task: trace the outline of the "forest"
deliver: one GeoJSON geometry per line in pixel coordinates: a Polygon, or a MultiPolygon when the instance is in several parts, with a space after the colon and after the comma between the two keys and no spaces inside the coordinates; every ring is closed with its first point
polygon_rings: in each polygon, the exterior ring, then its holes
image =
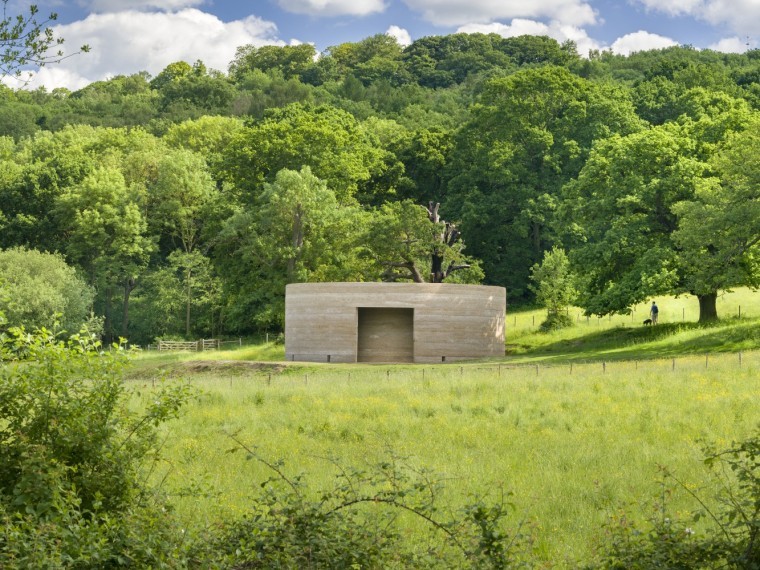
{"type": "Polygon", "coordinates": [[[581,56],[571,42],[560,44],[547,37],[455,34],[422,38],[403,48],[391,36],[377,35],[316,53],[313,45],[241,47],[226,71],[210,69],[201,61],[172,63],[154,77],[142,71],[91,84],[79,91],[0,88],[0,308],[10,325],[61,327],[71,333],[85,324],[109,342],[119,337],[141,345],[161,338],[241,336],[282,330],[286,283],[328,281],[441,281],[504,285],[510,306],[537,302],[531,277],[554,256],[566,261],[575,304],[591,315],[620,314],[656,295],[692,294],[699,302],[699,321],[717,319],[716,295],[734,286],[760,286],[760,50],[729,54],[680,46],[623,56],[604,51],[581,56]]]}

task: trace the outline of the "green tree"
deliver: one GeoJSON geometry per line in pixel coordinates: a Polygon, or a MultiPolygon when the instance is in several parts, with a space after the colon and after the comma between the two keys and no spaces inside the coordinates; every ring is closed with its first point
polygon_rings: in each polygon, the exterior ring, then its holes
{"type": "MultiPolygon", "coordinates": [[[[38,21],[38,7],[30,4],[28,14],[9,15],[7,11],[9,0],[2,0],[2,18],[0,22],[0,76],[20,76],[24,68],[31,66],[41,67],[53,63],[57,63],[68,57],[76,54],[65,55],[62,46],[65,40],[59,36],[57,38],[54,31],[50,26],[57,18],[57,14],[51,13],[46,20],[38,21]]],[[[82,45],[79,52],[89,52],[89,46],[82,45]]]]}
{"type": "Polygon", "coordinates": [[[57,325],[70,334],[78,332],[87,319],[94,299],[94,292],[74,268],[68,265],[61,255],[20,248],[14,248],[0,251],[0,280],[6,288],[8,295],[0,298],[0,312],[5,313],[7,327],[24,327],[29,330],[45,327],[49,330],[54,330],[57,325]]]}
{"type": "Polygon", "coordinates": [[[366,270],[366,262],[361,258],[359,245],[356,240],[361,228],[362,215],[358,207],[341,205],[335,193],[305,166],[300,171],[284,170],[279,172],[272,183],[264,184],[263,191],[251,208],[239,212],[229,220],[219,236],[215,256],[219,272],[224,276],[228,291],[229,320],[243,327],[251,325],[251,319],[261,325],[280,327],[284,322],[284,296],[286,284],[298,282],[345,281],[361,280],[366,270]]]}
{"type": "Polygon", "coordinates": [[[561,188],[581,170],[594,143],[617,132],[626,133],[639,129],[642,125],[624,91],[598,85],[578,77],[561,67],[547,66],[522,70],[512,75],[487,82],[477,103],[473,106],[471,119],[458,134],[451,160],[447,166],[448,180],[445,207],[461,224],[472,254],[482,260],[488,282],[502,284],[509,288],[514,298],[525,297],[530,267],[541,260],[543,252],[557,242],[556,212],[559,205],[561,188]]]}
{"type": "Polygon", "coordinates": [[[147,223],[143,213],[144,198],[127,187],[120,171],[114,168],[99,167],[79,184],[70,187],[57,199],[54,209],[66,236],[66,254],[68,258],[82,268],[89,281],[98,291],[104,310],[106,339],[113,337],[113,314],[111,309],[112,297],[117,288],[122,291],[121,337],[128,338],[130,294],[136,285],[137,278],[147,265],[149,257],[155,246],[147,234],[147,223]]]}
{"type": "Polygon", "coordinates": [[[194,303],[194,293],[199,287],[199,281],[203,276],[211,280],[211,276],[207,269],[208,260],[198,248],[201,236],[205,215],[216,199],[216,185],[208,172],[205,162],[201,156],[189,150],[178,149],[170,152],[159,162],[155,184],[150,188],[148,201],[151,214],[150,224],[160,233],[172,240],[172,245],[175,249],[169,256],[170,264],[173,255],[177,266],[182,268],[182,278],[184,283],[185,313],[185,333],[188,337],[191,332],[191,309],[194,303]]]}
{"type": "Polygon", "coordinates": [[[757,125],[753,129],[732,136],[720,153],[716,154],[711,163],[714,176],[706,180],[698,187],[691,199],[674,204],[673,210],[678,219],[678,228],[673,234],[674,241],[679,250],[679,260],[684,276],[683,288],[697,296],[700,303],[700,320],[716,319],[715,300],[718,291],[745,284],[755,288],[760,287],[760,159],[760,132],[757,125]]]}
{"type": "Polygon", "coordinates": [[[398,76],[401,65],[401,48],[395,38],[386,34],[376,34],[358,42],[342,44],[328,48],[327,53],[323,56],[332,60],[335,64],[338,72],[344,76],[352,75],[365,86],[382,79],[391,81],[398,80],[398,76]]]}
{"type": "Polygon", "coordinates": [[[84,126],[66,128],[57,133],[39,132],[32,138],[23,140],[4,157],[0,179],[0,222],[3,226],[0,236],[0,247],[23,245],[36,249],[52,251],[58,247],[60,232],[51,208],[60,194],[69,186],[81,182],[94,168],[96,161],[87,148],[97,136],[94,128],[84,126]]]}
{"type": "Polygon", "coordinates": [[[579,231],[578,240],[571,249],[571,258],[581,278],[579,303],[590,314],[602,315],[628,311],[629,307],[654,295],[675,292],[679,284],[678,253],[672,241],[672,234],[677,228],[677,219],[671,208],[674,204],[692,197],[706,172],[706,164],[689,156],[692,142],[679,127],[665,125],[623,137],[615,136],[598,144],[579,176],[566,187],[569,210],[567,218],[569,227],[579,231]]]}
{"type": "Polygon", "coordinates": [[[195,152],[204,157],[210,173],[221,189],[223,177],[223,163],[227,149],[233,138],[243,127],[243,121],[234,117],[212,116],[204,116],[194,120],[188,120],[170,127],[161,139],[165,143],[171,147],[184,149],[195,152]]]}
{"type": "Polygon", "coordinates": [[[341,203],[349,203],[361,184],[371,179],[373,173],[382,167],[383,153],[376,146],[358,121],[346,112],[325,105],[314,107],[294,104],[282,109],[272,110],[262,122],[246,127],[231,142],[228,157],[228,173],[231,182],[241,189],[247,202],[254,202],[264,182],[272,182],[279,171],[284,169],[299,170],[304,166],[309,166],[314,175],[325,181],[341,203]]]}
{"type": "Polygon", "coordinates": [[[246,73],[252,70],[259,70],[266,73],[275,70],[282,74],[285,79],[299,77],[313,67],[316,54],[314,46],[310,44],[304,44],[285,46],[262,46],[258,47],[248,44],[237,48],[235,56],[229,67],[230,76],[237,82],[244,77],[246,73]]]}
{"type": "Polygon", "coordinates": [[[536,301],[547,309],[547,319],[540,327],[545,330],[555,329],[572,324],[572,320],[566,315],[565,311],[575,300],[577,292],[568,257],[564,250],[555,246],[550,250],[545,252],[541,264],[535,264],[531,269],[531,279],[533,283],[530,287],[536,297],[536,301]]]}
{"type": "Polygon", "coordinates": [[[478,283],[483,277],[478,262],[464,254],[464,245],[460,238],[459,232],[453,224],[441,220],[438,212],[440,204],[430,203],[428,208],[417,205],[410,200],[384,204],[372,214],[363,239],[367,252],[379,271],[379,276],[385,281],[410,281],[418,283],[452,281],[478,283]]]}
{"type": "MultiPolygon", "coordinates": [[[[717,190],[712,168],[726,168],[726,159],[714,158],[730,138],[754,131],[755,119],[743,103],[735,104],[720,95],[716,100],[729,105],[697,105],[698,112],[682,115],[677,123],[670,123],[624,137],[614,137],[598,144],[578,178],[566,186],[567,205],[566,227],[579,229],[570,257],[583,277],[580,301],[589,313],[601,315],[628,311],[629,307],[654,295],[668,293],[691,293],[699,299],[701,322],[717,318],[715,303],[718,290],[738,284],[755,282],[751,265],[741,269],[751,257],[756,231],[752,229],[753,201],[747,203],[750,226],[737,232],[731,219],[738,214],[730,194],[734,189],[717,190]],[[698,214],[707,213],[709,200],[723,201],[725,216],[720,221],[714,216],[704,219],[715,223],[715,232],[733,234],[738,250],[699,230],[698,214]],[[724,255],[723,264],[712,255],[724,255]]],[[[696,91],[691,94],[703,102],[705,92],[696,91]]]]}

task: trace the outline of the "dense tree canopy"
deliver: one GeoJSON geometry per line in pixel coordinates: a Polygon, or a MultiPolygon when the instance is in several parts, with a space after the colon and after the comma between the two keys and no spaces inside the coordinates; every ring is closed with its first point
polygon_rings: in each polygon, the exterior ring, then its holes
{"type": "Polygon", "coordinates": [[[735,285],[758,285],[757,140],[760,106],[760,58],[757,51],[728,55],[681,46],[620,56],[606,51],[579,55],[571,42],[560,44],[547,37],[460,33],[421,38],[404,48],[386,34],[334,46],[317,55],[313,46],[240,46],[226,73],[210,70],[201,61],[172,63],[154,77],[142,71],[93,83],[75,92],[0,88],[0,247],[62,253],[94,289],[93,312],[106,318],[105,335],[146,342],[160,336],[244,333],[281,328],[284,284],[297,281],[346,280],[477,281],[506,286],[511,303],[536,300],[530,272],[550,251],[566,251],[571,271],[580,275],[577,301],[590,313],[625,312],[635,302],[666,292],[699,296],[703,318],[715,318],[714,295],[735,285]]]}

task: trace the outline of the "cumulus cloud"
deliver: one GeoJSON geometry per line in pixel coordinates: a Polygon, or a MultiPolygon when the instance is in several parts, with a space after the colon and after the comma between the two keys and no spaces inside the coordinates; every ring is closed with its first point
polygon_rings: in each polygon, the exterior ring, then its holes
{"type": "Polygon", "coordinates": [[[742,39],[738,37],[730,37],[728,38],[724,38],[713,44],[707,47],[709,49],[726,53],[743,53],[749,49],[746,39],[742,39]]]}
{"type": "Polygon", "coordinates": [[[664,13],[673,16],[690,16],[713,25],[726,25],[736,34],[741,35],[756,34],[760,24],[760,3],[756,0],[670,0],[666,1],[658,0],[635,0],[640,4],[644,6],[649,10],[664,13]]]}
{"type": "Polygon", "coordinates": [[[596,23],[596,14],[588,0],[534,0],[530,1],[520,0],[470,0],[466,2],[459,0],[403,0],[408,7],[422,14],[425,19],[436,25],[456,26],[474,23],[485,23],[516,18],[535,19],[546,19],[560,21],[568,25],[577,26],[596,23]]]}
{"type": "Polygon", "coordinates": [[[78,89],[92,82],[118,75],[146,71],[155,76],[169,64],[178,61],[194,62],[200,59],[210,68],[225,71],[234,57],[237,46],[245,45],[285,45],[278,37],[275,24],[253,16],[240,20],[225,23],[213,15],[194,9],[186,9],[173,13],[152,13],[132,11],[90,15],[86,19],[66,25],[56,26],[55,33],[66,38],[66,46],[90,45],[92,52],[71,57],[59,64],[42,68],[33,78],[30,87],[44,86],[49,89],[60,87],[78,89]]]}
{"type": "Polygon", "coordinates": [[[654,49],[660,49],[677,45],[679,44],[670,38],[651,33],[644,31],[637,31],[637,32],[625,35],[613,42],[611,48],[614,53],[624,55],[628,55],[634,52],[643,51],[654,49]]]}
{"type": "Polygon", "coordinates": [[[593,49],[602,49],[602,45],[595,40],[589,37],[585,30],[555,21],[547,24],[533,20],[521,19],[513,19],[511,24],[494,23],[486,24],[470,24],[460,27],[456,32],[467,33],[495,33],[504,37],[514,37],[524,35],[549,36],[561,43],[568,40],[575,42],[580,55],[585,56],[593,49]]]}
{"type": "Polygon", "coordinates": [[[277,0],[277,2],[282,9],[297,14],[304,14],[316,16],[366,16],[375,13],[383,12],[386,7],[385,0],[277,0]]]}
{"type": "Polygon", "coordinates": [[[89,12],[103,13],[110,12],[118,12],[130,10],[145,10],[174,11],[203,4],[205,0],[88,0],[84,1],[80,0],[80,4],[84,6],[89,12]]]}
{"type": "Polygon", "coordinates": [[[387,35],[395,38],[400,46],[404,47],[410,45],[412,41],[411,37],[408,31],[405,29],[395,25],[391,25],[385,33],[387,35]]]}

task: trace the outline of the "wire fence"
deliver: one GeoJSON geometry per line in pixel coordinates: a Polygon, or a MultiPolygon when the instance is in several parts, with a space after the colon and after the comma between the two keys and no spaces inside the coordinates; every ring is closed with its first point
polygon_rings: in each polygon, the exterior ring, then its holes
{"type": "Polygon", "coordinates": [[[228,374],[226,370],[210,371],[211,375],[233,386],[237,382],[262,382],[268,385],[307,386],[316,382],[334,385],[361,383],[370,385],[389,382],[414,383],[420,381],[426,384],[437,382],[470,381],[504,382],[507,387],[511,381],[538,380],[567,380],[588,378],[618,380],[645,378],[665,379],[670,376],[677,378],[696,378],[704,374],[717,378],[740,374],[756,384],[760,394],[760,350],[750,350],[731,353],[713,353],[654,359],[579,361],[556,363],[549,362],[524,364],[495,362],[468,362],[432,364],[385,364],[317,365],[301,362],[296,367],[287,362],[258,363],[258,366],[247,368],[244,362],[234,374],[228,374]]]}

